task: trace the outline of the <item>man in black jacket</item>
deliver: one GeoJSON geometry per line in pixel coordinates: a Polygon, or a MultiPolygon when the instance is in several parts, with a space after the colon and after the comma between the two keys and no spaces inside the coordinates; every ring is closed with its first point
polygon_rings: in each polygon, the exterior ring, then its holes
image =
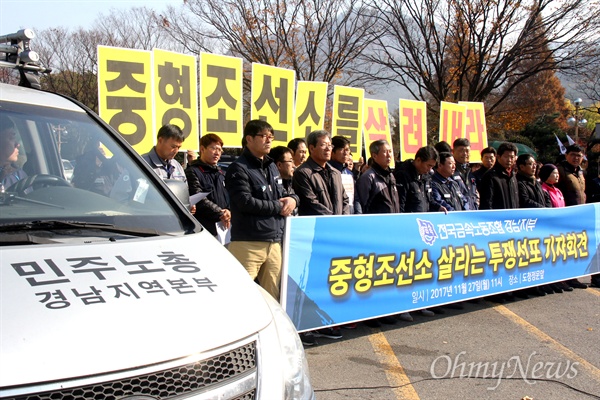
{"type": "Polygon", "coordinates": [[[480,192],[481,200],[479,209],[486,210],[509,209],[519,208],[518,186],[515,174],[515,164],[518,151],[517,147],[513,143],[505,142],[498,147],[496,163],[483,177],[480,186],[480,192]]]}
{"type": "MultiPolygon", "coordinates": [[[[394,171],[399,199],[399,208],[401,213],[424,212],[429,212],[431,203],[431,171],[438,161],[439,157],[437,150],[432,146],[426,146],[419,149],[415,155],[415,159],[405,161],[394,171]]],[[[413,319],[409,312],[399,314],[400,319],[406,321],[412,321],[413,319]]],[[[433,316],[434,312],[424,308],[421,313],[426,316],[433,316]]]]}
{"type": "Polygon", "coordinates": [[[230,225],[231,214],[229,208],[229,197],[225,187],[225,175],[218,165],[222,153],[223,142],[219,136],[214,134],[206,134],[201,137],[200,142],[200,155],[198,159],[189,164],[185,171],[189,189],[189,194],[193,195],[201,192],[210,193],[207,197],[199,202],[196,207],[195,217],[213,236],[217,235],[216,223],[221,222],[226,230],[230,225]]]}
{"type": "Polygon", "coordinates": [[[428,212],[430,208],[431,196],[430,174],[438,159],[438,153],[434,147],[430,146],[426,146],[419,149],[416,154],[414,160],[408,160],[399,165],[394,172],[399,198],[400,212],[428,212]]]}
{"type": "Polygon", "coordinates": [[[391,161],[392,153],[391,145],[385,140],[376,140],[370,144],[369,150],[374,162],[371,168],[361,175],[357,182],[357,189],[363,213],[368,214],[393,213],[399,213],[399,202],[395,179],[389,166],[391,161]]]}
{"type": "Polygon", "coordinates": [[[272,126],[265,121],[253,120],[247,123],[244,129],[244,140],[245,146],[241,156],[229,166],[226,173],[225,184],[230,197],[231,213],[231,242],[227,248],[236,257],[249,273],[252,279],[258,279],[259,284],[278,301],[280,296],[281,248],[285,218],[292,214],[298,202],[298,196],[291,194],[285,195],[278,170],[273,161],[268,155],[274,135],[272,126]]]}
{"type": "MultiPolygon", "coordinates": [[[[515,175],[516,159],[518,151],[517,147],[513,143],[503,142],[498,148],[496,162],[492,168],[484,174],[479,187],[480,193],[480,205],[479,209],[484,210],[513,209],[519,208],[518,183],[515,175]]],[[[490,297],[491,300],[501,302],[514,299],[513,293],[504,293],[506,294],[495,295],[490,297]]]]}

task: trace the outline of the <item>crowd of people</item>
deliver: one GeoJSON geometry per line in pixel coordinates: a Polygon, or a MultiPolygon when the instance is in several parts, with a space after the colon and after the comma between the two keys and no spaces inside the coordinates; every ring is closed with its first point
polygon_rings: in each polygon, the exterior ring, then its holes
{"type": "MultiPolygon", "coordinates": [[[[497,149],[489,147],[481,151],[481,164],[470,164],[470,141],[464,138],[456,139],[452,146],[444,142],[420,148],[413,159],[397,163],[396,168],[390,168],[394,154],[387,140],[377,140],[369,144],[367,162],[353,163],[349,140],[342,136],[333,136],[325,130],[312,131],[307,137],[294,139],[286,146],[271,147],[275,131],[267,121],[253,119],[244,126],[241,155],[223,172],[218,164],[223,151],[223,142],[217,134],[202,135],[198,159],[188,152],[190,162],[185,169],[174,159],[184,140],[182,131],[176,125],[166,125],[159,130],[157,144],[144,158],[161,177],[182,180],[188,183],[190,195],[201,192],[210,193],[191,210],[197,219],[215,236],[217,223],[230,230],[229,250],[240,262],[252,278],[278,301],[280,294],[282,247],[285,218],[294,215],[334,215],[426,212],[448,212],[466,210],[561,207],[582,204],[600,200],[600,178],[589,178],[587,188],[585,174],[581,166],[584,154],[578,144],[568,147],[564,160],[553,164],[539,165],[531,154],[518,155],[518,148],[512,143],[504,142],[497,149]]],[[[576,278],[565,281],[495,296],[491,300],[500,302],[509,301],[515,297],[541,296],[588,287],[576,278]]],[[[342,338],[341,327],[331,327],[301,334],[304,345],[314,345],[317,337],[342,338]]],[[[410,312],[374,319],[364,322],[370,326],[414,320],[410,312]]],[[[444,307],[462,309],[462,304],[458,303],[418,311],[427,317],[444,312],[444,307]]],[[[600,288],[600,273],[592,276],[592,285],[600,288]]],[[[342,326],[351,329],[355,323],[342,326]]]]}

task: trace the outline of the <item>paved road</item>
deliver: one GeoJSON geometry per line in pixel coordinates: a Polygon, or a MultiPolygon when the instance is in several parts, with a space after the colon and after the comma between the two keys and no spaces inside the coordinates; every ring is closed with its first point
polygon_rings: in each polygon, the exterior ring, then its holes
{"type": "MultiPolygon", "coordinates": [[[[317,346],[306,348],[312,381],[318,400],[359,399],[443,399],[454,400],[487,399],[518,400],[528,396],[536,400],[547,399],[600,399],[600,288],[588,288],[566,293],[515,301],[501,305],[485,301],[476,304],[464,303],[464,310],[446,310],[446,314],[427,317],[416,314],[414,323],[398,322],[394,325],[384,325],[380,328],[370,328],[361,323],[353,330],[343,329],[344,338],[339,340],[320,338],[317,346]]],[[[582,282],[589,282],[589,278],[582,278],[582,282]]]]}

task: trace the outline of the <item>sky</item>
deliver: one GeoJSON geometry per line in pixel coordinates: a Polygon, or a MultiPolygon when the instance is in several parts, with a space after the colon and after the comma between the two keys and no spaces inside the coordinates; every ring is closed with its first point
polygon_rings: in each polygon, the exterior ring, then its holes
{"type": "Polygon", "coordinates": [[[122,0],[118,1],[108,0],[0,0],[0,35],[12,33],[24,28],[30,28],[39,30],[59,26],[74,29],[80,26],[85,28],[91,25],[100,14],[107,15],[112,8],[119,9],[128,9],[134,7],[146,6],[160,12],[166,9],[167,3],[176,6],[182,4],[183,0],[122,0]]]}

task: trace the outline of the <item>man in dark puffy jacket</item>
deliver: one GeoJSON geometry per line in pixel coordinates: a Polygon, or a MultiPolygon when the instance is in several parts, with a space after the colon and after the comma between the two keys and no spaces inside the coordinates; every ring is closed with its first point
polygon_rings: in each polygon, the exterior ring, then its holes
{"type": "Polygon", "coordinates": [[[431,177],[430,173],[438,160],[438,153],[434,147],[430,146],[426,146],[419,149],[416,154],[414,160],[408,160],[399,165],[394,172],[399,198],[400,212],[428,212],[430,208],[431,198],[431,186],[430,181],[431,177]]]}
{"type": "Polygon", "coordinates": [[[517,159],[516,163],[518,171],[516,176],[518,184],[519,202],[519,208],[551,208],[552,206],[549,195],[542,189],[541,184],[537,181],[535,173],[537,166],[535,159],[529,154],[522,154],[517,159]]]}
{"type": "Polygon", "coordinates": [[[214,134],[206,134],[201,137],[200,142],[200,155],[198,159],[189,164],[185,171],[189,189],[189,194],[193,195],[201,192],[210,193],[207,197],[199,202],[196,207],[195,217],[213,236],[217,235],[216,223],[221,222],[224,228],[228,229],[230,225],[231,214],[229,208],[229,196],[225,187],[225,175],[218,165],[222,153],[223,142],[219,136],[214,134]]]}
{"type": "Polygon", "coordinates": [[[278,170],[273,161],[268,155],[274,136],[273,127],[264,120],[252,120],[247,123],[243,133],[245,146],[241,156],[232,163],[227,170],[225,178],[225,185],[230,198],[231,214],[231,242],[228,246],[229,250],[247,270],[252,279],[258,279],[259,284],[278,301],[280,296],[281,248],[285,218],[292,214],[298,202],[298,196],[291,194],[285,195],[278,170]]]}
{"type": "Polygon", "coordinates": [[[515,175],[515,164],[518,151],[517,147],[513,143],[505,142],[498,147],[496,163],[483,177],[480,186],[480,197],[481,195],[480,209],[485,210],[510,209],[519,208],[518,187],[517,181],[515,175]]]}

